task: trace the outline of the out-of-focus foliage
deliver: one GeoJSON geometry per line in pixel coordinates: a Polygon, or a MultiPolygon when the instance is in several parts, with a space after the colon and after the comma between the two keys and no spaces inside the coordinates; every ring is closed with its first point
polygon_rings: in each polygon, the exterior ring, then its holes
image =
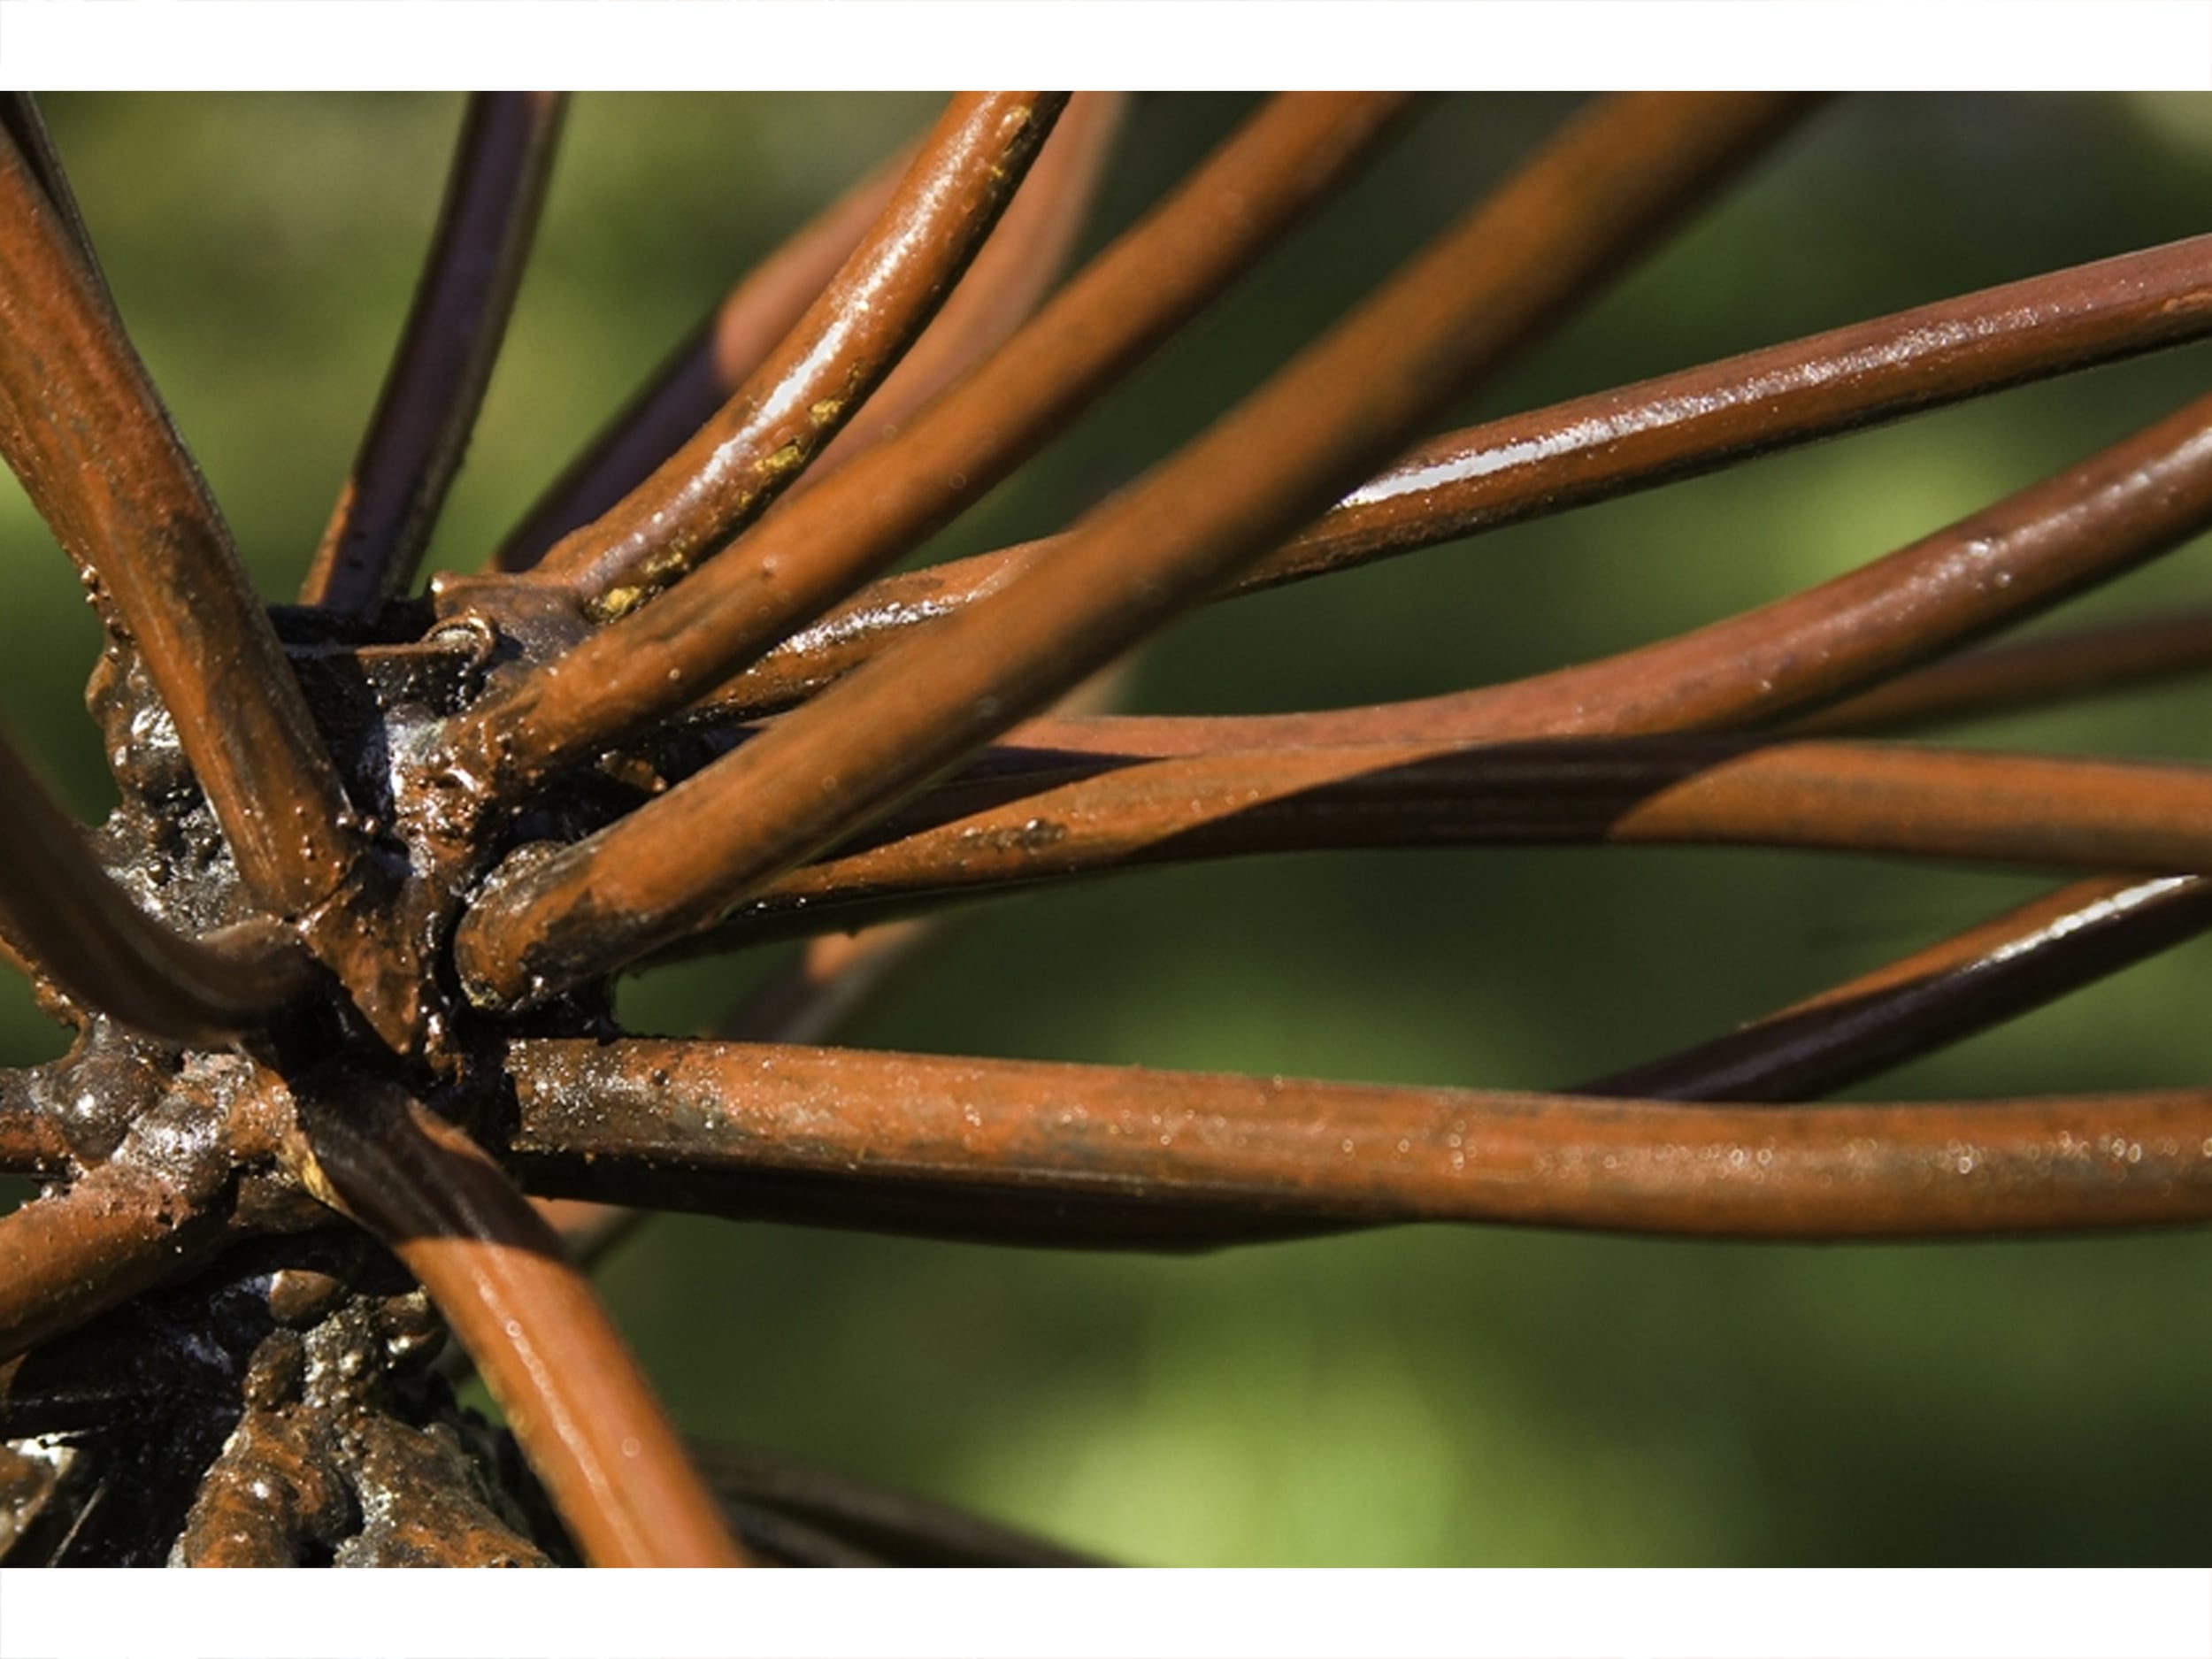
{"type": "MultiPolygon", "coordinates": [[[[1669,1563],[2201,1560],[2212,1543],[2212,1443],[2201,1427],[2212,1359],[2199,1296],[2212,1237],[1834,1248],[1709,1246],[1430,1228],[1179,1260],[1007,1252],[673,1219],[656,1223],[608,1271],[612,1295],[680,1419],[976,1503],[1133,1560],[1210,1563],[1669,1563]]],[[[855,1035],[872,1045],[1505,1087],[1564,1084],[1695,1039],[1884,959],[2036,889],[2028,878],[1854,860],[1692,849],[1322,856],[1150,874],[977,910],[855,1035]]],[[[2200,392],[2212,355],[2199,348],[2087,376],[1191,618],[1146,653],[1129,695],[1146,709],[1288,709],[1425,694],[1578,660],[1704,621],[1839,572],[2032,480],[2200,392]]],[[[272,597],[289,597],[368,412],[435,206],[455,98],[55,98],[49,111],[135,336],[272,597]]],[[[2212,189],[2212,109],[2190,99],[1872,99],[1829,109],[1755,180],[1464,411],[1467,419],[1545,402],[1995,282],[2204,230],[2212,189]]],[[[932,111],[929,97],[665,99],[582,97],[485,421],[435,554],[465,568],[732,277],[932,111]]],[[[1225,304],[943,541],[956,551],[1052,530],[1198,429],[1537,142],[1569,101],[1471,96],[1432,107],[1391,157],[1225,304]]],[[[1911,1096],[2200,1082],[2207,949],[2195,947],[1862,1092],[1911,1096]]],[[[88,816],[103,803],[96,740],[76,703],[96,636],[61,558],[12,488],[0,503],[11,596],[0,613],[6,714],[88,816]]],[[[2201,684],[1945,733],[1966,741],[2208,758],[2201,684]]],[[[1143,99],[1106,192],[1099,234],[1128,221],[1240,113],[1241,100],[1143,99]]],[[[655,976],[626,998],[639,1028],[693,1030],[761,967],[741,961],[655,976]]],[[[2194,548],[2073,609],[2070,618],[2212,597],[2211,549],[2194,548]]],[[[11,986],[0,1036],[18,1064],[58,1046],[11,986]]]]}

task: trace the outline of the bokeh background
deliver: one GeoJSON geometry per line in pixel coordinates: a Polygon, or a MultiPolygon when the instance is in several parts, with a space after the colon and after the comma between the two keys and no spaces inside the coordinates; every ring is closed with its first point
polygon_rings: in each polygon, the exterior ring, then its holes
{"type": "MultiPolygon", "coordinates": [[[[664,1217],[609,1264],[609,1294],[680,1422],[949,1497],[1138,1563],[1308,1564],[2201,1563],[2212,1548],[2211,1235],[1850,1248],[1724,1246],[1431,1227],[1178,1259],[999,1250],[664,1217]]],[[[1557,1086],[1670,1049],[1848,975],[2038,890],[2038,878],[1849,858],[1692,849],[1319,855],[1145,873],[975,910],[851,1034],[864,1045],[1431,1083],[1557,1086]]],[[[2152,420],[2205,387],[2212,353],[2196,347],[1189,618],[1139,659],[1125,699],[1147,710],[1273,710],[1418,695],[1549,668],[1690,626],[1842,572],[2152,420]]],[[[47,109],[134,334],[273,599],[292,593],[369,411],[435,209],[457,97],[54,97],[47,109]]],[[[2212,97],[1862,99],[1830,107],[1751,181],[1446,423],[1524,408],[2054,267],[2204,231],[2212,198],[2212,97]]],[[[723,288],[832,193],[931,119],[932,96],[581,97],[573,110],[534,268],[433,562],[465,569],[723,288]]],[[[928,550],[933,557],[1053,531],[1202,426],[1538,142],[1573,100],[1474,95],[1436,103],[1366,179],[1068,436],[928,550]]],[[[2202,1082],[2208,947],[2194,945],[1893,1077],[1871,1093],[1912,1097],[2202,1082]]],[[[111,798],[81,695],[97,635],[66,565],[10,481],[0,496],[4,717],[88,818],[111,798]]],[[[2201,684],[1948,731],[1953,741],[2209,759],[2201,684]]],[[[1245,97],[1139,99],[1099,205],[1093,245],[1131,220],[1250,107],[1245,97]]],[[[635,1029],[694,1031],[779,958],[772,953],[650,975],[625,991],[635,1029]]],[[[2074,606],[2064,620],[2212,599],[2212,547],[2194,546],[2074,606]]],[[[16,985],[0,986],[0,1058],[24,1064],[62,1047],[16,985]]]]}

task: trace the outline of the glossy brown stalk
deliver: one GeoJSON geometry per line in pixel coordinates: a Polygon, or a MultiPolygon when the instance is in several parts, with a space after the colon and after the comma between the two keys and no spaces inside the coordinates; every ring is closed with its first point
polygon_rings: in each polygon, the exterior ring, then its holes
{"type": "Polygon", "coordinates": [[[873,224],[913,158],[910,146],[878,166],[815,217],[734,286],[544,492],[496,549],[490,564],[500,572],[533,569],[554,543],[605,513],[651,474],[733,396],[804,314],[873,224]]]}
{"type": "Polygon", "coordinates": [[[1333,1083],[832,1049],[641,1041],[517,1043],[509,1054],[520,1109],[512,1148],[540,1172],[713,1208],[718,1175],[741,1193],[749,1176],[836,1174],[857,1196],[871,1186],[981,1192],[976,1222],[987,1224],[991,1194],[1059,1200],[1074,1221],[1090,1203],[1232,1210],[1245,1224],[1441,1221],[1520,1224],[1717,1237],[1861,1238],[2116,1227],[2212,1219],[2212,1094],[2197,1091],[2028,1101],[1786,1108],[1597,1101],[1584,1096],[1333,1083]]]}
{"type": "Polygon", "coordinates": [[[1159,208],[1082,271],[1011,340],[916,419],[895,443],[863,455],[650,606],[597,634],[451,722],[445,741],[452,769],[497,796],[530,785],[557,763],[603,747],[680,708],[964,510],[1245,271],[1295,222],[1344,182],[1392,127],[1409,100],[1385,95],[1288,94],[1271,101],[1159,208]]]}
{"type": "Polygon", "coordinates": [[[310,1189],[375,1233],[425,1286],[476,1363],[531,1463],[587,1557],[595,1565],[731,1566],[745,1564],[676,1435],[613,1325],[546,1224],[468,1137],[390,1087],[353,1080],[326,1094],[311,1086],[296,1091],[304,1143],[293,1156],[310,1189]]]}
{"type": "Polygon", "coordinates": [[[567,587],[599,620],[621,616],[689,572],[767,507],[850,419],[934,316],[996,223],[1048,136],[1068,96],[1063,93],[959,94],[949,106],[870,232],[798,324],[722,411],[616,507],[549,549],[536,573],[567,587]]]}
{"type": "MultiPolygon", "coordinates": [[[[1747,459],[2015,386],[2195,339],[2212,329],[2212,235],[2029,279],[1466,429],[1422,444],[1242,574],[1230,592],[1255,591],[1647,488],[1747,459]]],[[[784,643],[711,695],[717,712],[739,715],[773,710],[807,697],[908,630],[994,592],[1052,543],[1048,540],[886,578],[784,643]]]]}
{"type": "Polygon", "coordinates": [[[1786,98],[1651,96],[1609,99],[1583,114],[1532,162],[1348,319],[1208,433],[1089,518],[1067,543],[998,595],[873,663],[804,709],[619,824],[531,868],[477,904],[457,933],[457,959],[471,995],[497,1006],[605,972],[706,921],[793,864],[858,827],[1018,718],[1045,705],[1318,511],[1476,375],[1558,314],[1794,119],[1802,105],[1786,98]]]}
{"type": "Polygon", "coordinates": [[[2212,525],[2212,397],[2203,398],[2082,462],[1929,536],[1832,580],[1667,641],[1506,684],[1373,707],[1267,716],[1115,718],[1040,723],[1022,734],[1024,742],[1127,755],[1409,741],[1469,741],[1729,729],[1779,720],[1868,687],[2170,550],[2212,525]]]}
{"type": "Polygon", "coordinates": [[[1102,771],[1078,757],[1071,770],[1045,761],[1033,772],[982,770],[916,806],[956,808],[964,793],[993,803],[885,841],[789,872],[717,930],[718,945],[792,930],[856,926],[943,900],[1150,864],[1294,850],[1567,842],[1748,844],[2151,872],[2212,870],[2212,769],[1837,742],[1753,745],[1730,738],[1641,738],[1620,741],[1462,746],[1382,745],[1187,757],[1102,771]]]}
{"type": "Polygon", "coordinates": [[[11,741],[0,733],[0,908],[7,931],[37,964],[37,972],[83,1008],[96,1008],[141,1032],[184,1042],[221,1043],[264,1028],[318,989],[323,978],[296,933],[265,922],[242,924],[205,941],[186,938],[142,911],[94,859],[78,826],[62,811],[11,741]]]}
{"type": "Polygon", "coordinates": [[[547,92],[475,93],[469,100],[432,246],[399,343],[362,445],[302,588],[302,602],[368,618],[411,584],[473,429],[532,245],[562,126],[566,95],[547,92]]]}
{"type": "Polygon", "coordinates": [[[0,449],[92,590],[110,630],[131,640],[174,719],[181,744],[234,852],[246,888],[257,903],[286,918],[299,918],[337,891],[353,870],[357,847],[344,795],[274,634],[231,546],[227,531],[116,319],[29,167],[12,143],[0,143],[0,302],[9,325],[0,331],[0,449]]]}
{"type": "MultiPolygon", "coordinates": [[[[733,1041],[816,1043],[829,1041],[912,964],[924,945],[940,933],[931,921],[913,920],[866,928],[854,934],[833,933],[805,941],[795,960],[767,979],[712,1026],[710,1035],[733,1041]]],[[[639,1211],[618,1206],[558,1199],[533,1199],[534,1207],[558,1233],[579,1263],[589,1271],[634,1233],[646,1217],[639,1211]]],[[[0,1159],[4,1159],[6,1119],[0,1115],[0,1159]]]]}
{"type": "Polygon", "coordinates": [[[223,1217],[211,1207],[220,1186],[204,1164],[187,1171],[118,1156],[70,1184],[0,1217],[0,1361],[67,1331],[169,1278],[181,1275],[211,1258],[231,1239],[223,1217]]]}
{"type": "Polygon", "coordinates": [[[1086,221],[1123,118],[1126,94],[1080,91],[1073,95],[1025,184],[949,299],[884,382],[787,493],[794,497],[816,487],[841,465],[896,434],[917,411],[1004,342],[1033,313],[1060,276],[1086,221]]]}
{"type": "Polygon", "coordinates": [[[95,246],[36,100],[28,92],[0,92],[0,130],[13,145],[68,234],[80,257],[104,298],[113,304],[95,246]]]}
{"type": "Polygon", "coordinates": [[[1796,734],[1867,733],[1912,727],[1987,715],[2001,715],[2212,669],[2212,611],[2199,611],[2168,616],[2147,616],[2113,624],[1989,645],[1923,667],[1788,724],[1796,734]]]}
{"type": "Polygon", "coordinates": [[[1770,1102],[1813,1100],[1996,1025],[2212,927],[2212,885],[2197,876],[2092,878],[2061,889],[1718,1038],[1578,1087],[1577,1093],[1617,1097],[1770,1102]]]}

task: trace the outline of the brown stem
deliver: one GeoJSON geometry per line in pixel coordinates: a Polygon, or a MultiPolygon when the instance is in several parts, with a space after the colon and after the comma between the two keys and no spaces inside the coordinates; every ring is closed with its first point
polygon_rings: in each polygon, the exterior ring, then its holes
{"type": "Polygon", "coordinates": [[[1060,275],[1087,216],[1121,121],[1126,95],[1088,91],[1073,95],[1025,186],[947,303],[884,382],[787,494],[795,497],[819,485],[839,467],[892,437],[927,403],[995,349],[1031,317],[1060,275]]]}
{"type": "MultiPolygon", "coordinates": [[[[1250,592],[1664,484],[1733,463],[2020,384],[2198,338],[2212,328],[2212,235],[2026,280],[1473,427],[1422,444],[1244,573],[1230,591],[1250,592]]],[[[1050,544],[1048,540],[883,579],[713,692],[707,703],[725,716],[764,712],[800,702],[908,630],[994,592],[1050,544]]]]}
{"type": "Polygon", "coordinates": [[[2079,881],[1710,1041],[1580,1086],[1576,1093],[1621,1097],[1747,1102],[1799,1101],[1817,1098],[2001,1023],[2212,927],[2212,884],[2197,876],[2113,877],[2079,881]]]}
{"type": "Polygon", "coordinates": [[[12,142],[69,236],[81,262],[101,295],[111,308],[112,301],[95,246],[36,100],[28,92],[0,92],[0,130],[12,142]]]}
{"type": "Polygon", "coordinates": [[[469,101],[436,230],[401,340],[358,454],[301,591],[302,602],[368,618],[411,582],[480,409],[534,238],[561,128],[566,95],[544,92],[475,93],[469,101]]]}
{"type": "Polygon", "coordinates": [[[1145,864],[1289,850],[1570,842],[1747,844],[2154,872],[2212,869],[2212,771],[2198,768],[1834,742],[1757,745],[1733,739],[1640,739],[1502,745],[1379,745],[1187,757],[1100,771],[1095,759],[1040,757],[1033,772],[982,770],[917,804],[960,813],[874,845],[789,872],[721,925],[717,947],[792,930],[855,926],[944,900],[1145,864]],[[991,803],[963,812],[963,795],[991,803]]]}
{"type": "MultiPolygon", "coordinates": [[[[855,934],[833,934],[807,941],[795,962],[764,982],[715,1025],[711,1034],[726,1040],[814,1043],[830,1041],[901,972],[910,964],[922,946],[941,933],[936,925],[917,920],[866,928],[855,934]]],[[[573,1200],[533,1199],[533,1204],[588,1271],[634,1233],[646,1217],[638,1210],[573,1200]]],[[[0,1114],[0,1168],[4,1168],[7,1118],[0,1114]]]]}
{"type": "Polygon", "coordinates": [[[1049,702],[1318,511],[1451,396],[1645,246],[1685,206],[1770,142],[1802,109],[1790,99],[1659,96],[1609,99],[1576,121],[1496,195],[1215,428],[1099,511],[1025,579],[862,670],[844,684],[618,825],[538,864],[476,905],[457,933],[457,961],[472,996],[498,1006],[599,974],[700,925],[787,868],[875,817],[1010,724],[1049,702]]]}
{"type": "Polygon", "coordinates": [[[571,1532],[594,1565],[745,1565],[676,1435],[606,1314],[545,1223],[468,1137],[392,1087],[355,1081],[328,1094],[308,1087],[296,1094],[305,1144],[294,1153],[310,1188],[375,1233],[425,1286],[471,1354],[571,1532]]]}
{"type": "Polygon", "coordinates": [[[961,94],[952,101],[870,233],[793,331],[714,419],[608,514],[565,538],[545,554],[537,572],[568,588],[602,620],[623,615],[720,549],[742,526],[757,517],[851,418],[938,311],[996,223],[1052,129],[1066,93],[961,94]]]}
{"type": "Polygon", "coordinates": [[[264,1028],[319,987],[322,978],[296,933],[265,922],[242,924],[205,941],[186,938],[146,914],[94,860],[77,826],[67,818],[5,734],[0,733],[0,907],[6,928],[36,964],[37,971],[81,1006],[96,1009],[142,1032],[182,1042],[220,1043],[264,1028]]]}
{"type": "Polygon", "coordinates": [[[535,503],[494,554],[493,569],[516,572],[534,568],[555,542],[604,514],[668,458],[735,394],[811,305],[879,216],[913,158],[910,146],[867,174],[734,286],[535,503]]]}
{"type": "Polygon", "coordinates": [[[157,1283],[188,1271],[212,1258],[235,1235],[211,1205],[221,1184],[204,1164],[180,1171],[171,1164],[119,1156],[59,1192],[42,1196],[0,1218],[0,1361],[74,1327],[157,1283]]]}
{"type": "Polygon", "coordinates": [[[516,1043],[508,1056],[520,1110],[511,1148],[538,1178],[694,1207],[745,1209],[750,1179],[835,1175],[857,1199],[873,1186],[910,1194],[910,1225],[988,1233],[995,1208],[1055,1200],[1071,1234],[1087,1205],[1139,1204],[1157,1214],[1233,1214],[1248,1233],[1261,1223],[1496,1222],[1709,1236],[1786,1238],[1888,1237],[2126,1226],[2212,1219],[2212,1095],[2201,1091],[1985,1102],[1785,1108],[1598,1101],[1580,1096],[1313,1082],[849,1050],[669,1042],[541,1041],[516,1043]],[[966,1210],[926,1207],[931,1194],[960,1197],[966,1210]]]}
{"type": "Polygon", "coordinates": [[[966,508],[1234,280],[1371,153],[1408,101],[1379,95],[1291,94],[1271,101],[1158,209],[1088,266],[1013,338],[915,421],[897,442],[860,457],[650,606],[602,631],[450,723],[445,742],[456,776],[485,780],[495,799],[530,784],[561,760],[597,749],[680,707],[966,508]]]}
{"type": "Polygon", "coordinates": [[[1417,741],[1472,741],[1724,729],[1766,724],[1868,687],[2172,549],[2212,525],[2212,397],[2203,398],[2100,453],[1924,539],[1832,580],[1677,637],[1593,662],[1492,687],[1373,707],[1267,716],[1116,718],[1034,723],[1020,738],[1041,746],[1154,757],[1217,749],[1417,741]]]}
{"type": "Polygon", "coordinates": [[[2004,714],[2196,672],[2212,666],[2212,610],[2142,618],[2109,625],[1992,645],[1927,665],[1788,724],[1793,734],[1879,732],[1993,714],[2004,714]]]}
{"type": "Polygon", "coordinates": [[[10,319],[0,337],[0,448],[91,588],[111,629],[134,642],[175,722],[183,749],[227,834],[248,891],[257,903],[286,918],[299,918],[335,892],[353,870],[357,845],[343,792],[273,630],[231,546],[227,529],[115,317],[23,157],[12,142],[0,142],[0,296],[10,319]]]}

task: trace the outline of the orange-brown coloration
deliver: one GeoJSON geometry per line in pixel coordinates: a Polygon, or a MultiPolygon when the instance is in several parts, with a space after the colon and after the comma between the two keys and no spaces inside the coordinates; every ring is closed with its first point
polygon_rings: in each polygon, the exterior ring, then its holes
{"type": "Polygon", "coordinates": [[[620,616],[715,552],[780,494],[801,467],[831,440],[928,325],[1002,215],[1050,133],[1068,95],[1062,93],[962,94],[949,107],[869,232],[812,305],[717,416],[611,511],[550,548],[536,572],[571,589],[603,620],[620,616]]]}
{"type": "MultiPolygon", "coordinates": [[[[2037,1226],[2104,1227],[2212,1219],[2212,1096],[2200,1090],[2078,1100],[1770,1109],[1331,1083],[790,1047],[638,1041],[612,1044],[521,1042],[508,1056],[521,1110],[513,1148],[564,1190],[771,1214],[833,1177],[953,1236],[994,1236],[998,1216],[977,1194],[1057,1202],[1070,1232],[1096,1211],[1144,1207],[1169,1221],[1222,1229],[1424,1220],[1490,1221],[1741,1237],[1915,1236],[2037,1226]]],[[[1050,1220],[1033,1214],[1030,1228],[1049,1239],[1050,1220]]]]}
{"type": "MultiPolygon", "coordinates": [[[[2177,544],[2212,521],[2212,401],[1841,579],[1674,640],[1517,682],[1379,708],[1250,718],[1039,717],[1054,698],[1192,603],[1323,572],[2203,334],[2212,323],[2212,241],[2200,238],[1939,303],[1406,447],[1457,393],[1566,314],[1803,111],[1801,99],[1690,95],[1601,100],[1411,267],[1217,427],[1059,538],[861,588],[1042,445],[1353,173],[1406,108],[1394,96],[1291,95],[1269,104],[1170,199],[1036,311],[1081,222],[1117,107],[1085,96],[1044,145],[1061,94],[964,95],[902,173],[864,180],[759,273],[504,545],[494,575],[443,579],[430,604],[398,603],[474,419],[550,162],[558,109],[543,94],[480,98],[387,392],[282,642],[129,344],[35,106],[0,98],[0,448],[88,581],[111,639],[94,689],[124,804],[88,837],[0,741],[0,946],[78,1034],[65,1058],[0,1081],[0,1165],[54,1184],[0,1222],[0,1428],[38,1409],[38,1365],[164,1298],[250,1302],[225,1418],[152,1549],[187,1562],[545,1561],[575,1543],[595,1563],[1077,1560],[986,1523],[770,1459],[693,1460],[536,1202],[582,1199],[959,1236],[1170,1250],[1409,1220],[1489,1221],[1744,1238],[1889,1237],[2116,1227],[2212,1220],[2212,1100],[2204,1092],[1834,1108],[1802,1103],[2212,926],[2212,775],[2195,768],[1838,742],[1832,737],[2202,665],[2212,634],[2188,617],[1922,664],[2177,544]],[[1384,1087],[810,1048],[926,935],[910,922],[813,944],[707,1043],[632,1039],[608,1015],[611,976],[649,952],[856,926],[895,910],[1153,860],[1501,841],[1764,843],[2140,871],[2075,884],[1716,1041],[1558,1094],[1384,1087]],[[306,1332],[353,1320],[352,1361],[394,1371],[433,1340],[426,1288],[497,1397],[559,1524],[533,1524],[521,1476],[486,1503],[447,1396],[320,1398],[302,1381],[306,1332]]],[[[0,1511],[54,1499],[0,1454],[0,1511]]]]}
{"type": "MultiPolygon", "coordinates": [[[[1803,113],[1802,100],[1718,95],[1687,99],[1625,96],[1600,104],[1324,339],[1196,442],[1085,520],[1067,541],[1000,593],[866,667],[801,712],[616,826],[545,862],[480,901],[457,935],[457,961],[472,997],[509,1005],[612,968],[698,925],[898,802],[936,773],[1062,694],[1318,511],[1480,373],[1494,365],[1803,113]]],[[[685,680],[672,667],[664,694],[685,680]]]]}
{"type": "MultiPolygon", "coordinates": [[[[2198,338],[2212,329],[2212,237],[2202,237],[1967,296],[1425,441],[1242,574],[1228,591],[1252,592],[1640,490],[1761,455],[2044,377],[2198,338]]],[[[704,700],[717,713],[741,715],[779,709],[814,693],[908,630],[995,592],[1051,545],[1048,541],[884,579],[789,639],[704,700]]]]}

